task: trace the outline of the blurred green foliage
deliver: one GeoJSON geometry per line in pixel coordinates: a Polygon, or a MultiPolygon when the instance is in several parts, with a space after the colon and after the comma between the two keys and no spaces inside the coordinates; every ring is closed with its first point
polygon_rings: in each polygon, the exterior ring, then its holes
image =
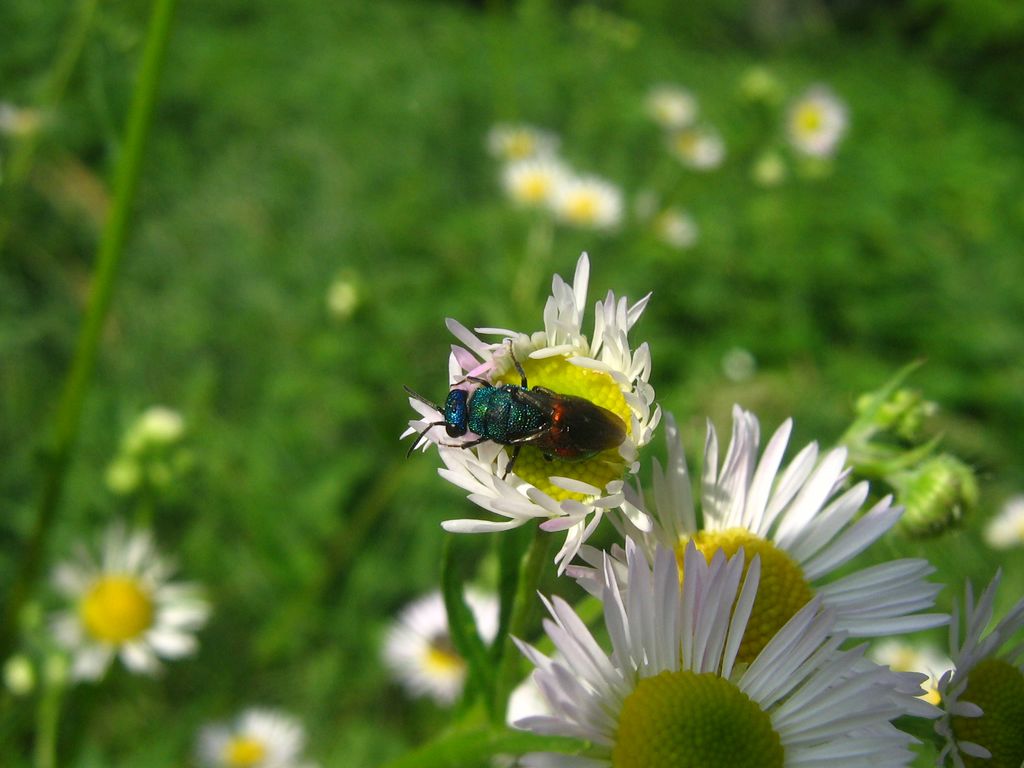
{"type": "MultiPolygon", "coordinates": [[[[527,220],[501,199],[496,164],[483,149],[487,129],[497,121],[525,121],[559,132],[569,161],[614,180],[632,195],[659,179],[667,199],[690,208],[702,228],[698,246],[680,254],[651,237],[559,230],[545,271],[569,276],[581,249],[593,257],[592,302],[610,288],[633,299],[655,290],[635,338],[651,342],[659,401],[678,415],[695,461],[709,416],[724,430],[733,401],[757,411],[766,430],[793,414],[796,442],[836,440],[853,415],[855,399],[914,358],[927,360],[912,383],[942,407],[933,429],[982,475],[982,511],[962,530],[931,543],[893,542],[889,551],[927,555],[950,583],[988,580],[993,564],[977,532],[1002,499],[1024,485],[1024,274],[1024,137],[998,99],[1020,81],[989,66],[986,52],[1021,41],[1021,17],[1014,4],[907,3],[892,24],[858,8],[806,3],[773,13],[769,3],[676,3],[640,0],[594,6],[598,14],[544,1],[488,4],[229,1],[180,7],[129,245],[51,552],[56,559],[126,508],[103,484],[124,430],[148,405],[166,404],[184,413],[195,467],[154,513],[158,539],[187,577],[206,584],[215,609],[197,658],[171,665],[159,681],[138,680],[117,669],[103,686],[76,687],[65,702],[60,765],[180,766],[200,724],[258,703],[299,713],[311,730],[311,754],[324,765],[369,766],[401,753],[443,727],[446,713],[403,698],[379,664],[379,642],[388,621],[409,598],[438,584],[443,519],[474,514],[459,492],[436,479],[433,454],[406,459],[398,438],[410,414],[401,385],[438,397],[445,388],[448,316],[470,325],[539,329],[544,285],[529,306],[511,306],[506,297],[525,247],[527,220]],[[738,96],[738,80],[753,65],[768,66],[793,96],[812,82],[825,81],[850,105],[851,127],[828,176],[757,189],[748,174],[764,130],[738,96]],[[691,88],[731,149],[722,171],[700,178],[670,164],[642,105],[648,87],[665,80],[691,88]],[[341,273],[357,288],[358,304],[347,318],[327,311],[327,287],[341,273]],[[722,355],[737,346],[753,354],[758,371],[740,383],[722,375],[722,355]],[[987,77],[978,89],[960,87],[944,61],[967,61],[987,77]]],[[[20,190],[0,181],[1,209],[19,211],[0,254],[0,584],[8,582],[39,491],[38,455],[75,339],[145,20],[145,8],[123,0],[102,4],[66,96],[45,124],[31,174],[20,190]]],[[[0,100],[32,105],[44,83],[71,11],[65,4],[7,0],[0,7],[0,100]]],[[[1003,605],[1024,587],[1024,570],[1010,563],[1003,605]]],[[[31,716],[24,710],[14,732],[25,750],[31,716]]],[[[462,547],[479,558],[492,541],[480,536],[462,547]]],[[[0,136],[0,159],[15,151],[15,139],[0,136]]]]}

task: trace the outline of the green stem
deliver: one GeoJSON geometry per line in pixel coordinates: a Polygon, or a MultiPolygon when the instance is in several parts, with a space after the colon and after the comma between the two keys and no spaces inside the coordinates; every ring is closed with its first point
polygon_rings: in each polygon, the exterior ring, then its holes
{"type": "Polygon", "coordinates": [[[6,604],[0,629],[0,660],[8,657],[13,643],[18,617],[38,577],[44,558],[47,539],[53,527],[63,490],[63,482],[77,436],[82,409],[95,366],[100,339],[113,294],[113,290],[126,236],[131,208],[140,175],[143,153],[151,122],[157,86],[165,55],[176,0],[155,0],[146,39],[142,62],[127,121],[124,151],[119,160],[114,181],[114,202],[99,241],[96,269],[90,298],[70,370],[58,405],[53,436],[43,456],[45,462],[43,488],[34,525],[6,604]]]}
{"type": "MultiPolygon", "coordinates": [[[[56,747],[62,695],[66,673],[56,676],[50,676],[47,669],[44,673],[43,689],[37,712],[37,728],[34,747],[34,756],[35,768],[55,768],[57,764],[56,757],[56,747]]],[[[48,665],[53,660],[47,660],[48,665]]]]}
{"type": "Polygon", "coordinates": [[[504,639],[504,645],[497,672],[492,711],[495,724],[504,723],[509,694],[521,680],[521,657],[512,640],[513,636],[525,640],[539,602],[536,594],[544,568],[549,563],[552,535],[542,530],[538,524],[534,531],[534,537],[523,559],[508,632],[504,639]]]}
{"type": "MultiPolygon", "coordinates": [[[[88,38],[99,0],[80,0],[77,12],[69,23],[51,70],[37,102],[38,107],[44,120],[52,118],[52,113],[60,103],[88,38]]],[[[9,202],[6,215],[0,219],[0,254],[17,214],[18,193],[31,169],[39,139],[39,131],[35,130],[23,138],[12,153],[5,173],[5,196],[9,202]]]]}
{"type": "Polygon", "coordinates": [[[520,263],[514,280],[512,294],[514,305],[518,307],[533,307],[539,282],[552,253],[554,232],[554,225],[550,216],[537,215],[528,231],[525,255],[520,263]]]}

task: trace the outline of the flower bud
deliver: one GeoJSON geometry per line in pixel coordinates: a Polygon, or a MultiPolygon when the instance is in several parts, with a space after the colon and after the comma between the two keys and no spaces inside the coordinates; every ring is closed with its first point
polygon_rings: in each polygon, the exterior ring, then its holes
{"type": "Polygon", "coordinates": [[[979,494],[978,485],[973,470],[958,458],[949,454],[941,454],[925,460],[916,467],[892,478],[892,483],[898,490],[899,501],[906,507],[898,527],[904,534],[914,537],[928,537],[940,534],[957,524],[976,507],[979,494]]]}

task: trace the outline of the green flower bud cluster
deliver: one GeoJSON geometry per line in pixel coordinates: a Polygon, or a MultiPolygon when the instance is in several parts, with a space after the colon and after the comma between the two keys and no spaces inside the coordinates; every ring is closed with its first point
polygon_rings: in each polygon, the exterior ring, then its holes
{"type": "Polygon", "coordinates": [[[907,535],[915,538],[936,536],[955,526],[977,506],[979,492],[974,470],[962,460],[946,452],[938,452],[939,437],[926,438],[926,425],[937,409],[935,404],[925,399],[920,391],[902,386],[905,380],[920,364],[912,363],[901,370],[888,382],[877,390],[861,395],[856,404],[857,417],[839,442],[847,447],[854,474],[871,480],[875,491],[895,493],[897,501],[906,508],[898,529],[907,535]]]}
{"type": "Polygon", "coordinates": [[[167,490],[191,468],[193,461],[192,454],[182,444],[185,433],[185,422],[177,411],[161,406],[154,406],[143,412],[132,424],[123,437],[117,454],[108,467],[106,473],[106,485],[115,495],[128,496],[145,491],[158,494],[167,490]]]}

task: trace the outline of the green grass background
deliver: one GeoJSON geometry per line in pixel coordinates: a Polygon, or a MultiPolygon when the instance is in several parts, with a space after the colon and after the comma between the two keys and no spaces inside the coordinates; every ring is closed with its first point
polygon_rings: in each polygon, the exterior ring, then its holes
{"type": "MultiPolygon", "coordinates": [[[[160,402],[185,414],[196,468],[155,510],[156,535],[187,577],[205,583],[215,608],[197,658],[171,665],[160,680],[139,680],[117,670],[101,685],[76,687],[64,701],[59,763],[70,767],[187,765],[197,727],[253,704],[278,706],[301,716],[310,731],[309,755],[325,766],[373,766],[427,739],[447,723],[447,713],[404,697],[379,664],[379,640],[397,609],[438,582],[443,520],[474,513],[459,491],[436,478],[434,454],[406,459],[398,437],[410,415],[402,384],[440,399],[446,384],[447,316],[472,325],[539,329],[547,276],[526,304],[510,301],[530,222],[501,199],[497,164],[485,154],[484,137],[495,121],[525,121],[557,131],[574,166],[607,176],[632,194],[655,181],[693,212],[703,231],[697,248],[678,253],[631,227],[612,235],[558,229],[545,272],[570,277],[580,250],[592,255],[592,303],[610,288],[634,299],[655,290],[634,338],[651,342],[658,401],[678,416],[694,462],[708,417],[726,431],[732,402],[756,410],[766,431],[794,415],[795,443],[835,441],[852,415],[854,399],[914,358],[928,361],[911,382],[942,407],[932,429],[978,471],[983,503],[961,530],[930,542],[893,542],[880,553],[923,553],[939,567],[945,608],[964,577],[986,582],[1001,559],[1008,576],[998,604],[1004,608],[1024,591],[1020,555],[994,555],[981,544],[980,528],[1006,497],[1024,488],[1024,137],[1009,46],[1024,38],[1024,22],[1007,1],[970,15],[955,1],[899,3],[883,16],[860,4],[692,3],[683,12],[657,2],[603,3],[598,14],[562,3],[280,2],[230,0],[179,6],[124,264],[50,551],[52,561],[127,510],[102,479],[124,429],[143,408],[160,402]],[[852,124],[829,177],[762,190],[749,181],[753,152],[775,139],[738,98],[738,80],[751,65],[768,65],[791,94],[825,81],[849,104],[852,124]],[[645,91],[662,80],[689,86],[732,150],[720,172],[699,177],[672,166],[642,108],[645,91]],[[325,287],[341,273],[356,281],[361,303],[348,321],[328,314],[325,287]],[[721,355],[739,345],[759,361],[752,380],[732,384],[721,374],[721,355]]],[[[67,91],[43,138],[0,263],[0,584],[9,582],[40,491],[38,450],[49,428],[85,305],[97,234],[145,27],[143,3],[104,2],[67,91]]],[[[73,9],[58,3],[6,0],[0,8],[0,99],[31,105],[41,88],[73,9]]],[[[28,765],[32,698],[7,708],[16,737],[1,761],[28,765]]],[[[484,557],[490,537],[460,541],[468,564],[484,557]]],[[[45,587],[36,597],[42,611],[56,606],[45,587]]],[[[0,158],[10,156],[14,140],[0,137],[0,158]]],[[[15,198],[0,182],[5,211],[15,198]]]]}

